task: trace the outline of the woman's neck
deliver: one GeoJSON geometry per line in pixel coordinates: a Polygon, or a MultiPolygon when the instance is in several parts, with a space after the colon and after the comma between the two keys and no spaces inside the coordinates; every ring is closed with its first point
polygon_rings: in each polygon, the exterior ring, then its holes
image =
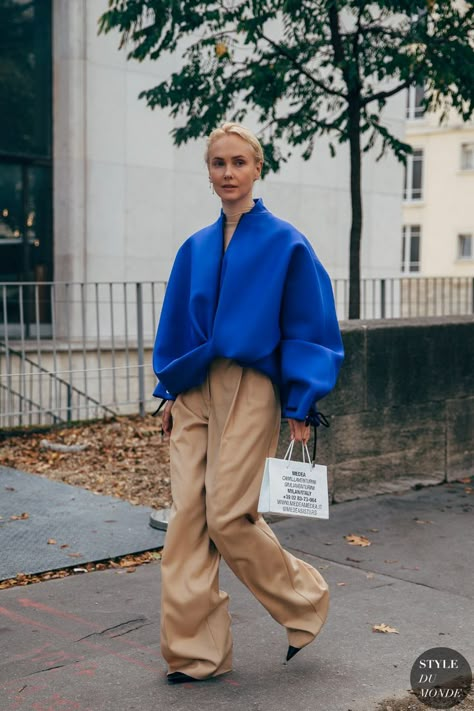
{"type": "Polygon", "coordinates": [[[243,213],[248,212],[254,208],[254,202],[252,197],[244,199],[236,203],[228,203],[222,202],[222,208],[227,221],[237,221],[243,213]]]}

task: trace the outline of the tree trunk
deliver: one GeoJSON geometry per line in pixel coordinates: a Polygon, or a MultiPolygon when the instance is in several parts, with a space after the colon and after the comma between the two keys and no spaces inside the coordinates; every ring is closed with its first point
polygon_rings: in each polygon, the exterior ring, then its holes
{"type": "Polygon", "coordinates": [[[360,110],[359,97],[349,99],[349,114],[348,127],[350,150],[350,175],[351,209],[350,251],[349,270],[349,319],[360,319],[360,252],[362,225],[362,205],[361,172],[360,127],[360,110]]]}

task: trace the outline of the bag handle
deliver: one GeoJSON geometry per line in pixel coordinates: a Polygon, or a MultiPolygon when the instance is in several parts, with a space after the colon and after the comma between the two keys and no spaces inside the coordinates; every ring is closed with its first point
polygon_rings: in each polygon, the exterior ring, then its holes
{"type": "MultiPolygon", "coordinates": [[[[309,452],[307,445],[302,442],[302,459],[303,463],[310,463],[311,465],[311,460],[309,452]]],[[[284,461],[287,460],[289,465],[293,451],[295,441],[296,440],[292,439],[288,448],[283,458],[284,461]]]]}

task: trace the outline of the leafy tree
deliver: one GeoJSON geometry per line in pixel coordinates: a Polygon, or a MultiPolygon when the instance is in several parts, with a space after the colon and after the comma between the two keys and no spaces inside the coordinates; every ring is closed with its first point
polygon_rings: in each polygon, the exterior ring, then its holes
{"type": "Polygon", "coordinates": [[[412,85],[425,85],[424,109],[440,111],[442,118],[452,106],[466,120],[472,115],[474,106],[474,6],[461,0],[158,0],[109,0],[109,8],[99,20],[99,31],[119,30],[122,46],[129,46],[128,58],[157,60],[166,53],[182,53],[184,63],[169,78],[140,94],[152,108],[158,106],[169,110],[172,117],[184,117],[172,134],[176,145],[207,134],[223,120],[244,120],[249,110],[256,113],[269,170],[277,170],[296,145],[306,160],[311,156],[317,136],[329,136],[332,155],[338,143],[349,142],[352,220],[350,236],[350,318],[360,317],[360,248],[362,229],[361,156],[378,144],[380,158],[388,148],[403,163],[411,148],[392,134],[383,121],[383,109],[388,99],[412,85]]]}

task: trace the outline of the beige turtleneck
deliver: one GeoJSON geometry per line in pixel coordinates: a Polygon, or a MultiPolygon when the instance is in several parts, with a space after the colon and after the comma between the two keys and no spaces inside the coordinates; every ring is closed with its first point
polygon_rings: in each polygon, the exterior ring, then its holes
{"type": "Polygon", "coordinates": [[[224,251],[226,250],[229,244],[237,226],[242,214],[248,212],[253,209],[254,205],[252,200],[252,204],[246,208],[242,209],[241,211],[235,212],[224,213],[226,218],[225,220],[224,233],[224,251]]]}

